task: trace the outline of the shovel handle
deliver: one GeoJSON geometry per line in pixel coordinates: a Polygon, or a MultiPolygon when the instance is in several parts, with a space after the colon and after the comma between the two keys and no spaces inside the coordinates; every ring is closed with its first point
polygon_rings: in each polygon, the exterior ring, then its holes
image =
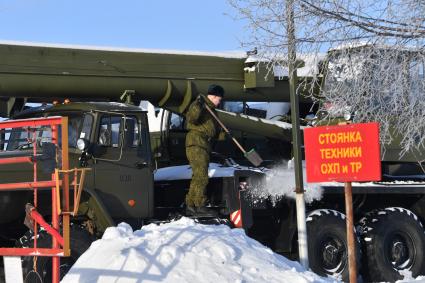
{"type": "Polygon", "coordinates": [[[211,110],[209,106],[205,104],[206,105],[204,105],[207,110],[219,124],[227,134],[231,137],[234,142],[245,155],[246,153],[246,151],[245,150],[236,139],[232,136],[230,132],[227,128],[220,120],[215,113],[211,110]]]}
{"type": "Polygon", "coordinates": [[[231,137],[234,142],[239,148],[243,153],[245,156],[246,153],[245,149],[241,146],[237,140],[232,136],[231,137]]]}
{"type": "Polygon", "coordinates": [[[217,116],[211,109],[207,104],[204,105],[205,107],[213,117],[225,131],[228,134],[230,134],[230,132],[226,127],[219,119],[217,116]]]}

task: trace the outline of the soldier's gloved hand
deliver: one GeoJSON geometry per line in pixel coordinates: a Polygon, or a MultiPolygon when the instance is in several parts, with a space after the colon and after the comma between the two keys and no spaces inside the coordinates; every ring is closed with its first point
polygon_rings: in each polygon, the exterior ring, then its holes
{"type": "Polygon", "coordinates": [[[200,108],[205,108],[205,102],[206,104],[204,96],[200,95],[199,95],[196,100],[197,100],[198,104],[202,107],[200,108]]]}

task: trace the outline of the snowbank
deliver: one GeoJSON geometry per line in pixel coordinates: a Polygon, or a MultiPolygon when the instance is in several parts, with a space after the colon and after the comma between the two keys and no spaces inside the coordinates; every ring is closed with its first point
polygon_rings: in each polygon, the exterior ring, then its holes
{"type": "Polygon", "coordinates": [[[159,225],[152,224],[134,232],[128,224],[122,223],[115,227],[108,228],[104,234],[103,238],[93,243],[87,252],[81,256],[62,281],[62,283],[89,282],[234,282],[332,282],[333,280],[321,277],[309,271],[305,271],[299,263],[291,261],[273,252],[258,242],[246,236],[242,229],[232,229],[223,225],[215,226],[198,224],[188,218],[183,218],[175,222],[159,225]]]}
{"type": "Polygon", "coordinates": [[[425,282],[425,276],[419,276],[415,278],[412,276],[412,272],[407,270],[402,270],[404,271],[399,271],[399,272],[403,277],[404,275],[404,279],[396,281],[398,283],[416,282],[425,282]]]}

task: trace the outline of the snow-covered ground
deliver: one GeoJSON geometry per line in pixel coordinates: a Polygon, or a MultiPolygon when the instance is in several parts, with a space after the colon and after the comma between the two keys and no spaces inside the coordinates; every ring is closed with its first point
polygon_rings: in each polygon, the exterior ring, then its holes
{"type": "Polygon", "coordinates": [[[221,282],[288,282],[292,283],[303,282],[333,282],[337,280],[320,277],[312,272],[306,270],[297,262],[291,261],[282,256],[275,253],[258,242],[246,236],[242,229],[231,229],[224,225],[202,225],[189,218],[182,218],[174,222],[160,225],[152,224],[134,232],[128,224],[122,223],[115,227],[108,228],[101,239],[93,243],[87,252],[82,255],[63,279],[62,283],[89,282],[112,282],[116,283],[129,282],[221,282]]]}
{"type": "Polygon", "coordinates": [[[421,276],[415,277],[417,278],[412,277],[412,275],[411,271],[400,271],[400,274],[404,276],[404,278],[405,279],[396,281],[398,283],[399,283],[415,282],[416,283],[421,282],[425,282],[425,276],[421,276]]]}

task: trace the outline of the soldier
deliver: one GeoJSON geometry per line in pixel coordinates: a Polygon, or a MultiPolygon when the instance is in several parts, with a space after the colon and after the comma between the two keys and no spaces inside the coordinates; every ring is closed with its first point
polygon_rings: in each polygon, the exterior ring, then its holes
{"type": "Polygon", "coordinates": [[[205,108],[206,104],[213,112],[220,103],[224,94],[224,90],[220,85],[209,85],[207,96],[199,95],[195,101],[190,105],[186,115],[188,132],[186,138],[186,155],[193,172],[189,191],[186,197],[186,211],[188,215],[205,216],[214,216],[215,212],[205,207],[206,197],[206,187],[208,183],[208,170],[211,148],[211,146],[215,139],[218,133],[218,126],[216,122],[209,112],[205,108]]]}

